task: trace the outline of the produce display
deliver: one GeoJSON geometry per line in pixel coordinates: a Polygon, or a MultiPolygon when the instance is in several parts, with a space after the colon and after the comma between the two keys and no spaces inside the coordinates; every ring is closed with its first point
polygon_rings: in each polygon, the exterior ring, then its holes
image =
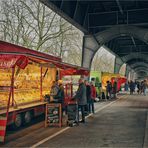
{"type": "MultiPolygon", "coordinates": [[[[14,76],[14,87],[13,85],[14,91],[14,102],[17,106],[20,105],[26,104],[32,102],[36,102],[42,100],[44,95],[47,94],[49,94],[51,86],[52,81],[55,80],[56,76],[56,68],[52,67],[50,68],[49,66],[48,68],[44,67],[42,69],[42,94],[43,96],[41,98],[41,66],[38,64],[31,62],[25,67],[27,68],[23,69],[20,69],[20,68],[16,66],[14,76]]],[[[12,69],[0,69],[0,109],[6,108],[8,101],[11,83],[12,69]]],[[[12,97],[11,99],[11,104],[12,102],[12,97]]]]}
{"type": "Polygon", "coordinates": [[[11,82],[11,70],[5,69],[0,69],[0,109],[3,108],[5,108],[8,102],[9,93],[11,82]]]}
{"type": "Polygon", "coordinates": [[[51,68],[47,67],[49,68],[43,67],[42,72],[42,84],[43,90],[42,95],[45,96],[45,95],[50,93],[51,88],[52,84],[52,82],[56,80],[56,68],[52,67],[51,68]]]}

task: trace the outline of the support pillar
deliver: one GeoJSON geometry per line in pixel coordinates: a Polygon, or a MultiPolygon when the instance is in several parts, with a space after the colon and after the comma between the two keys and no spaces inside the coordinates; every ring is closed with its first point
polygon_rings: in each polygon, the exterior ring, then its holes
{"type": "Polygon", "coordinates": [[[127,64],[126,67],[125,76],[128,80],[129,74],[129,73],[131,69],[127,64]]]}
{"type": "Polygon", "coordinates": [[[93,58],[95,54],[98,50],[100,47],[99,43],[97,41],[93,35],[86,35],[83,37],[83,41],[82,56],[82,63],[81,61],[82,65],[80,66],[91,69],[91,65],[93,58]]]}
{"type": "Polygon", "coordinates": [[[124,64],[122,60],[118,57],[116,57],[115,60],[114,69],[114,73],[118,74],[122,65],[124,64]]]}

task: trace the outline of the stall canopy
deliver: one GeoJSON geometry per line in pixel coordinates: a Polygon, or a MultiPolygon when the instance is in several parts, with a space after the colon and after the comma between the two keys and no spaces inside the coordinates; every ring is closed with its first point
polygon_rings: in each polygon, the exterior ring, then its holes
{"type": "Polygon", "coordinates": [[[70,69],[62,70],[60,71],[60,75],[61,77],[69,75],[82,75],[89,76],[89,71],[85,69],[81,68],[76,69],[78,68],[68,68],[70,69]]]}
{"type": "Polygon", "coordinates": [[[0,41],[0,55],[5,54],[17,55],[26,56],[28,58],[35,60],[39,62],[43,61],[46,62],[54,61],[61,62],[61,58],[59,57],[53,56],[46,53],[38,52],[40,51],[33,50],[20,46],[9,43],[8,42],[0,41]]]}
{"type": "Polygon", "coordinates": [[[42,65],[47,65],[45,66],[53,65],[61,69],[61,76],[70,75],[83,75],[87,76],[89,75],[89,71],[88,69],[73,65],[62,62],[62,59],[59,57],[58,57],[37,51],[33,50],[23,47],[6,42],[2,41],[0,41],[0,68],[11,68],[15,66],[16,65],[23,69],[27,66],[29,60],[36,62],[42,65]]]}

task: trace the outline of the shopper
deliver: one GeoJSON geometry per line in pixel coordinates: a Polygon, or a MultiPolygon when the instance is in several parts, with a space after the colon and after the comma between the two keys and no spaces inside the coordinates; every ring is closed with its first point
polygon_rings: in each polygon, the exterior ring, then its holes
{"type": "Polygon", "coordinates": [[[107,81],[106,92],[106,97],[107,99],[111,99],[112,87],[112,85],[110,81],[107,81]]]}
{"type": "MultiPolygon", "coordinates": [[[[85,105],[87,105],[86,91],[86,87],[84,83],[84,81],[81,77],[81,79],[79,79],[79,86],[75,96],[74,95],[74,100],[75,98],[78,102],[78,106],[81,111],[82,116],[82,120],[79,122],[85,123],[85,105]]],[[[79,117],[78,118],[79,120],[79,117]]]]}
{"type": "Polygon", "coordinates": [[[130,85],[129,83],[130,91],[131,96],[132,95],[134,91],[135,87],[135,85],[133,81],[131,79],[130,85]]]}
{"type": "Polygon", "coordinates": [[[139,80],[137,83],[137,92],[139,95],[141,87],[139,80]]]}
{"type": "Polygon", "coordinates": [[[128,82],[126,82],[124,86],[124,90],[127,91],[128,91],[128,82]]]}
{"type": "Polygon", "coordinates": [[[89,109],[90,113],[93,112],[91,113],[95,113],[94,108],[94,101],[96,97],[96,89],[93,82],[90,83],[91,87],[91,97],[89,105],[89,109]]]}
{"type": "Polygon", "coordinates": [[[144,93],[144,87],[143,89],[144,84],[143,86],[144,81],[141,81],[141,87],[140,91],[141,89],[140,94],[144,93]]]}
{"type": "Polygon", "coordinates": [[[146,96],[147,83],[145,79],[143,83],[143,88],[144,96],[146,96]]]}
{"type": "Polygon", "coordinates": [[[117,98],[116,93],[117,95],[117,84],[116,79],[113,84],[113,89],[112,87],[113,93],[113,98],[116,99],[117,98]]]}
{"type": "Polygon", "coordinates": [[[91,99],[91,87],[88,81],[86,79],[85,82],[84,81],[86,88],[86,93],[87,101],[87,105],[85,107],[85,112],[88,112],[85,114],[89,114],[90,112],[89,108],[89,104],[91,99]]]}

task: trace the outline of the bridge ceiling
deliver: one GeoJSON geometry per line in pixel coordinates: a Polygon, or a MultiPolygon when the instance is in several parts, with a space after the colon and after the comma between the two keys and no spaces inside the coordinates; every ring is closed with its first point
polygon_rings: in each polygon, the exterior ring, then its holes
{"type": "Polygon", "coordinates": [[[127,64],[137,73],[138,73],[139,76],[139,72],[143,71],[141,72],[147,74],[148,72],[148,59],[146,60],[147,59],[138,58],[137,59],[133,59],[126,61],[127,64]]]}
{"type": "Polygon", "coordinates": [[[133,69],[144,68],[142,69],[147,69],[148,71],[148,66],[146,65],[137,65],[133,67],[133,69]]]}
{"type": "Polygon", "coordinates": [[[141,71],[137,70],[139,71],[136,71],[138,75],[138,79],[139,78],[147,77],[148,75],[148,73],[145,71],[139,70],[141,71]]]}
{"type": "MultiPolygon", "coordinates": [[[[137,65],[141,67],[144,65],[146,67],[148,67],[148,45],[144,42],[131,36],[120,36],[122,37],[115,38],[112,40],[106,43],[106,46],[109,48],[121,58],[123,62],[128,64],[130,67],[134,69],[133,65],[137,66],[137,65]]],[[[144,70],[148,70],[147,68],[144,70]]]]}
{"type": "MultiPolygon", "coordinates": [[[[148,58],[147,60],[140,58],[136,58],[138,59],[132,59],[126,62],[126,63],[132,67],[132,65],[140,65],[140,63],[145,63],[147,66],[148,62],[148,58]]],[[[141,66],[142,66],[142,65],[141,64],[141,66]]]]}
{"type": "Polygon", "coordinates": [[[148,70],[148,69],[142,68],[141,67],[133,69],[136,71],[142,71],[147,72],[148,70]]]}
{"type": "Polygon", "coordinates": [[[148,1],[144,0],[145,1],[139,0],[131,0],[127,1],[119,0],[108,0],[110,1],[102,0],[39,0],[42,2],[53,10],[60,14],[63,17],[73,24],[81,30],[86,33],[92,33],[94,34],[101,31],[111,27],[115,25],[123,24],[134,25],[138,26],[147,27],[148,23],[148,1]]]}
{"type": "MultiPolygon", "coordinates": [[[[143,66],[148,67],[148,59],[147,61],[148,53],[148,34],[143,34],[147,31],[148,33],[148,1],[144,0],[131,0],[127,1],[119,0],[108,0],[110,1],[102,0],[47,0],[39,0],[60,15],[79,29],[86,35],[90,35],[90,34],[95,36],[98,44],[98,48],[101,44],[104,44],[123,60],[122,61],[128,64],[131,68],[143,66]],[[119,26],[123,26],[121,25],[136,27],[128,34],[128,31],[123,31],[126,27],[120,30],[119,26]],[[110,29],[117,27],[117,28],[119,34],[118,38],[114,33],[114,29],[110,31],[110,29]],[[144,30],[138,31],[136,28],[141,28],[144,30]],[[136,38],[137,34],[140,34],[138,39],[136,38]],[[133,32],[137,32],[137,33],[135,37],[133,32]],[[104,31],[108,32],[103,36],[104,31]],[[105,37],[109,37],[109,39],[105,39],[105,37]],[[126,35],[121,32],[126,32],[126,35]],[[143,41],[139,40],[143,38],[143,41]],[[114,35],[111,37],[112,34],[114,35]]],[[[93,56],[96,54],[90,54],[93,56]]],[[[130,32],[130,28],[129,31],[130,32]]]]}
{"type": "Polygon", "coordinates": [[[141,56],[138,54],[148,54],[148,45],[144,42],[131,36],[120,36],[122,37],[115,38],[107,43],[106,44],[107,47],[109,48],[118,55],[122,58],[126,58],[124,57],[128,55],[129,58],[129,54],[134,57],[134,56],[138,55],[141,56]]]}
{"type": "Polygon", "coordinates": [[[136,62],[132,64],[129,66],[133,69],[137,67],[144,67],[142,66],[147,67],[148,67],[148,64],[144,62],[136,62]]]}

